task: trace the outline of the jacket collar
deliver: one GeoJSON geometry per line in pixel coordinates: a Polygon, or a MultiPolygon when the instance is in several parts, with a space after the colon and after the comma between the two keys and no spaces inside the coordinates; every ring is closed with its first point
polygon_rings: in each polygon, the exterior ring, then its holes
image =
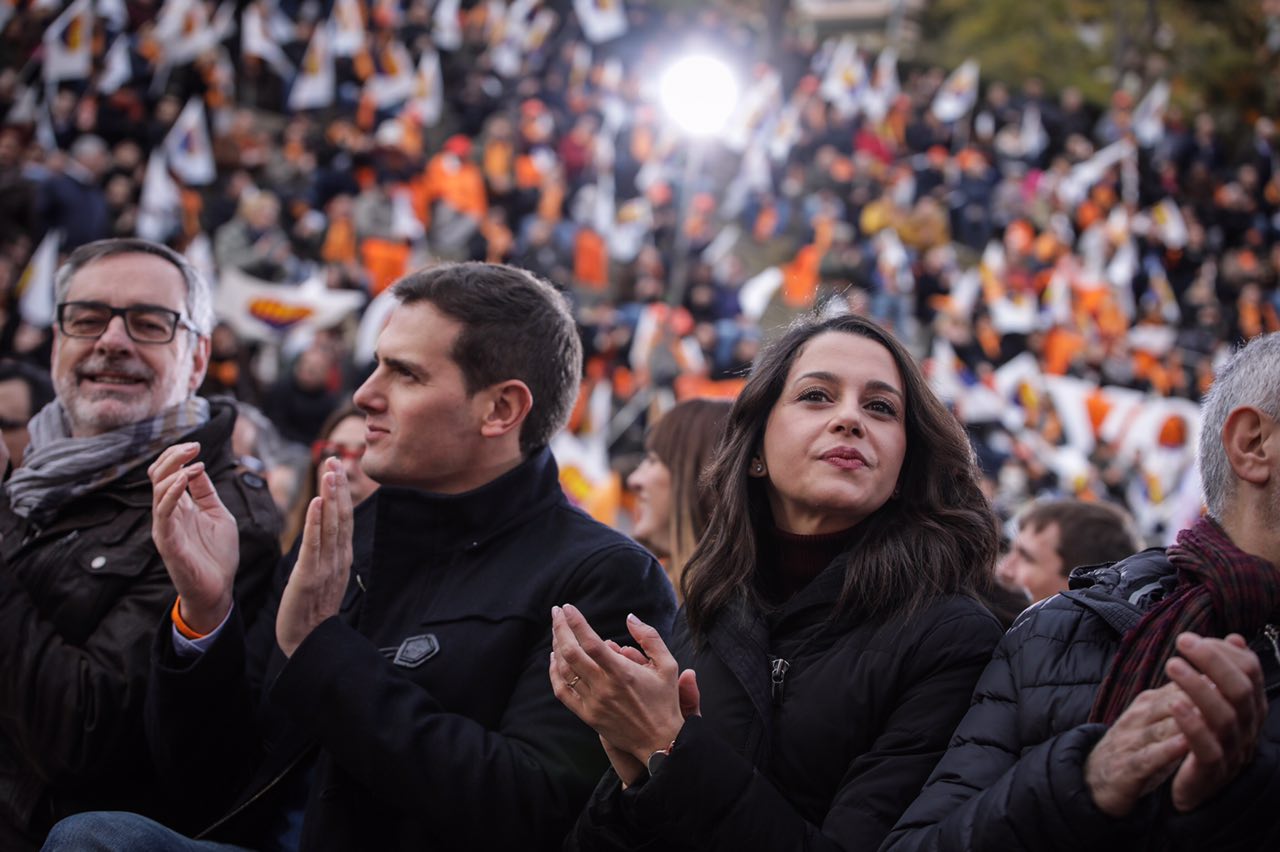
{"type": "Polygon", "coordinates": [[[457,495],[440,494],[409,488],[385,486],[377,490],[371,499],[376,501],[376,528],[395,539],[406,530],[412,530],[416,545],[436,551],[473,548],[565,499],[559,485],[558,467],[549,449],[543,448],[530,456],[513,469],[477,489],[457,495]]]}

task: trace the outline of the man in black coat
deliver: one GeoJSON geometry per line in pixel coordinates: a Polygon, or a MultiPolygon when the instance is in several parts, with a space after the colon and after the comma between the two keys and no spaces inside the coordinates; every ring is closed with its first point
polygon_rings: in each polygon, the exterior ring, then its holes
{"type": "Polygon", "coordinates": [[[882,846],[882,852],[929,850],[1275,850],[1280,840],[1280,626],[1280,333],[1256,338],[1221,369],[1203,405],[1199,459],[1208,515],[1183,531],[1168,552],[1150,549],[1109,567],[1074,571],[1070,590],[1029,609],[1007,634],[975,690],[975,701],[922,792],[882,846]]]}
{"type": "MultiPolygon", "coordinates": [[[[184,827],[208,826],[201,838],[269,849],[556,849],[607,762],[596,735],[558,702],[546,678],[552,606],[573,600],[615,638],[625,637],[628,612],[669,629],[675,600],[661,568],[644,549],[566,504],[547,443],[568,417],[580,377],[582,349],[562,295],[526,271],[485,264],[458,264],[413,273],[394,287],[399,301],[378,341],[376,370],[354,397],[368,418],[363,469],[383,486],[353,514],[342,467],[328,465],[270,617],[246,626],[226,596],[236,563],[225,512],[210,492],[187,447],[174,447],[155,465],[156,539],[182,596],[157,644],[155,685],[149,696],[149,728],[156,760],[191,806],[184,827]]],[[[106,813],[62,823],[47,848],[83,848],[87,838],[116,837],[114,848],[211,848],[135,818],[106,813]]]]}
{"type": "Polygon", "coordinates": [[[89,244],[72,253],[55,280],[58,305],[51,370],[56,397],[29,421],[30,442],[0,498],[0,850],[35,849],[57,819],[85,810],[115,807],[164,815],[160,786],[147,752],[143,715],[153,631],[175,600],[174,587],[151,538],[152,490],[146,469],[175,441],[195,442],[213,490],[235,515],[228,532],[231,545],[239,548],[241,567],[232,590],[239,608],[252,614],[265,602],[278,553],[279,518],[263,480],[237,467],[231,449],[235,407],[194,396],[207,364],[213,312],[208,284],[185,259],[165,247],[138,240],[109,240],[89,244]]]}

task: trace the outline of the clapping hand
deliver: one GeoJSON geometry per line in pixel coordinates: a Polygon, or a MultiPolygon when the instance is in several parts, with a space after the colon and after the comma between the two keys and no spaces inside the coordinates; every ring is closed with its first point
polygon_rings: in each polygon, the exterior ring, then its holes
{"type": "Polygon", "coordinates": [[[1189,753],[1174,776],[1171,793],[1174,806],[1182,812],[1192,810],[1218,793],[1252,760],[1261,728],[1267,717],[1267,702],[1260,660],[1239,634],[1232,634],[1223,639],[1201,637],[1191,633],[1182,633],[1177,640],[1177,647],[1182,656],[1166,662],[1166,671],[1172,682],[1180,687],[1187,699],[1174,704],[1173,716],[1189,745],[1189,753]]]}
{"type": "Polygon", "coordinates": [[[192,441],[167,448],[147,470],[153,486],[152,537],[173,583],[181,598],[180,613],[182,620],[196,632],[210,633],[224,620],[232,605],[232,592],[239,561],[239,541],[236,522],[219,498],[202,462],[194,462],[201,445],[192,441]]]}
{"type": "Polygon", "coordinates": [[[336,459],[327,459],[321,479],[320,493],[307,507],[298,558],[283,592],[276,622],[277,643],[286,656],[291,656],[300,644],[320,623],[338,612],[348,585],[353,556],[353,513],[348,481],[341,463],[336,459]]]}
{"type": "Polygon", "coordinates": [[[655,751],[667,748],[675,739],[687,716],[699,713],[699,695],[693,670],[681,672],[656,630],[632,615],[627,618],[628,629],[640,648],[626,648],[600,638],[576,608],[567,604],[552,610],[553,648],[549,674],[556,697],[598,733],[612,764],[625,784],[643,775],[646,759],[655,751]]]}

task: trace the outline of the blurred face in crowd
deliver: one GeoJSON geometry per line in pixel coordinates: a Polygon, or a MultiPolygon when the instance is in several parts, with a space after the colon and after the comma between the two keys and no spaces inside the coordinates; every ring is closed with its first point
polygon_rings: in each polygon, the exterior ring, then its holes
{"type": "MultiPolygon", "coordinates": [[[[57,397],[65,407],[74,437],[91,437],[156,415],[192,394],[203,377],[208,355],[208,338],[199,338],[179,323],[169,343],[138,343],[127,334],[124,316],[113,316],[98,338],[69,337],[55,326],[51,371],[57,397]]],[[[118,308],[145,306],[167,309],[185,317],[186,286],[180,270],[162,258],[146,254],[118,254],[92,261],[73,275],[65,297],[66,302],[95,302],[118,308]]]]}
{"type": "Polygon", "coordinates": [[[481,485],[493,475],[488,471],[485,441],[482,432],[484,394],[468,395],[462,371],[450,353],[463,326],[424,300],[396,306],[378,340],[376,349],[377,365],[372,375],[355,393],[352,401],[366,413],[363,469],[367,475],[381,484],[406,486],[444,494],[462,493],[481,485]]]}
{"type": "MultiPolygon", "coordinates": [[[[353,504],[358,503],[374,492],[378,487],[378,483],[369,478],[362,468],[360,463],[366,449],[365,438],[365,417],[354,415],[341,419],[326,439],[320,455],[325,458],[334,456],[338,457],[347,475],[353,504]]],[[[316,473],[323,475],[323,467],[316,473]]],[[[317,482],[317,489],[321,489],[321,483],[317,482]]]]}
{"type": "Polygon", "coordinates": [[[671,495],[672,489],[670,468],[650,449],[637,468],[627,479],[627,485],[635,494],[636,502],[633,534],[634,538],[659,555],[668,555],[671,551],[670,528],[671,495]]]}
{"type": "Polygon", "coordinates": [[[786,532],[809,535],[833,533],[852,527],[885,504],[895,491],[906,450],[904,383],[891,353],[879,343],[858,335],[835,331],[819,334],[804,345],[790,367],[780,398],[774,403],[765,427],[762,458],[766,470],[762,475],[752,467],[752,475],[767,477],[767,495],[775,524],[786,532]]]}
{"type": "Polygon", "coordinates": [[[1067,581],[1063,574],[1063,561],[1058,552],[1060,541],[1060,531],[1057,523],[1049,523],[1039,529],[1024,524],[1019,530],[1007,555],[997,566],[997,576],[1003,582],[1016,588],[1026,589],[1033,602],[1041,600],[1067,589],[1067,581]]]}
{"type": "Polygon", "coordinates": [[[35,412],[31,411],[32,403],[30,386],[19,377],[0,382],[0,428],[3,432],[3,440],[9,459],[15,468],[21,464],[24,451],[29,441],[28,422],[35,412]]]}

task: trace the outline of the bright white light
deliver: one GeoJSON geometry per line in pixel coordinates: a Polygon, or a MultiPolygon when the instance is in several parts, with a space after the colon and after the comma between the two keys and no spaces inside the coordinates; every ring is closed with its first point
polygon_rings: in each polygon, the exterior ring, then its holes
{"type": "Polygon", "coordinates": [[[664,109],[685,132],[697,136],[708,136],[716,133],[722,129],[735,109],[739,87],[734,74],[724,62],[711,56],[693,55],[677,60],[664,71],[659,82],[659,93],[664,109]]]}

